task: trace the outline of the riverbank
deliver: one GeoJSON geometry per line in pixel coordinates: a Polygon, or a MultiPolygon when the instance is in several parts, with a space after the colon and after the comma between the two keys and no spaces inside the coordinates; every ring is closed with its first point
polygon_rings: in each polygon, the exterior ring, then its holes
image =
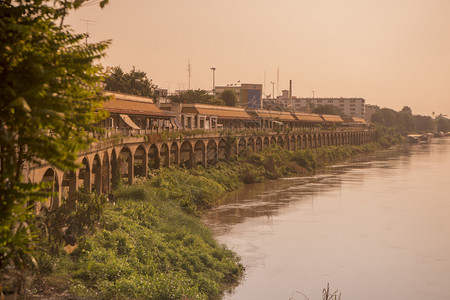
{"type": "Polygon", "coordinates": [[[198,217],[203,209],[215,206],[227,191],[231,191],[246,183],[260,182],[269,179],[310,174],[322,166],[332,164],[362,153],[372,152],[381,146],[377,144],[366,144],[361,146],[335,146],[289,151],[276,146],[267,148],[259,153],[245,151],[228,163],[219,163],[216,167],[195,169],[165,168],[156,171],[150,179],[139,181],[133,186],[122,187],[115,192],[115,204],[106,204],[93,233],[78,238],[75,248],[67,247],[50,256],[43,247],[39,259],[40,270],[30,294],[36,299],[46,298],[64,299],[70,295],[88,299],[180,299],[184,298],[201,299],[217,299],[242,276],[244,269],[235,254],[216,242],[210,230],[199,221],[198,217]]]}

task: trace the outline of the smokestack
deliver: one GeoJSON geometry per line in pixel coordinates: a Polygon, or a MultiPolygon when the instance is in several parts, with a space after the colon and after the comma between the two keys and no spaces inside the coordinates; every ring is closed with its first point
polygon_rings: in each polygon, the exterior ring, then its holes
{"type": "Polygon", "coordinates": [[[291,108],[291,112],[293,109],[292,94],[292,80],[290,80],[289,83],[289,97],[291,108]]]}

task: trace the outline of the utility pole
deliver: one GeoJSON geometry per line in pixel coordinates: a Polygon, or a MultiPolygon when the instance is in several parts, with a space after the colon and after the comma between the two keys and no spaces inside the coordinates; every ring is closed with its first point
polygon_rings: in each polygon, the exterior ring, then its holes
{"type": "Polygon", "coordinates": [[[86,40],[85,42],[87,47],[88,43],[88,38],[90,37],[89,32],[89,24],[94,23],[98,22],[97,21],[86,19],[81,19],[80,21],[84,22],[86,25],[86,40]]]}
{"type": "Polygon", "coordinates": [[[314,96],[315,92],[316,91],[312,90],[312,97],[314,100],[314,96]]]}
{"type": "Polygon", "coordinates": [[[190,90],[191,76],[191,69],[190,60],[188,60],[188,90],[190,90]]]}
{"type": "Polygon", "coordinates": [[[277,66],[277,95],[279,95],[279,69],[277,66]]]}
{"type": "Polygon", "coordinates": [[[263,92],[266,96],[267,95],[266,90],[266,71],[264,71],[264,81],[263,92]]]}
{"type": "Polygon", "coordinates": [[[215,97],[215,72],[216,68],[214,67],[209,68],[212,70],[213,82],[212,90],[215,97]]]}
{"type": "Polygon", "coordinates": [[[272,85],[272,98],[275,99],[274,88],[275,82],[270,82],[272,85]]]}

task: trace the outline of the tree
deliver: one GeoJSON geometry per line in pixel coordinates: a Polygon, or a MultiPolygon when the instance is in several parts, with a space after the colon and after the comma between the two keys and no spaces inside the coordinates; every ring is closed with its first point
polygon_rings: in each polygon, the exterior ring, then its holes
{"type": "MultiPolygon", "coordinates": [[[[102,68],[93,62],[104,55],[110,41],[84,45],[84,34],[74,34],[68,26],[63,25],[63,18],[70,10],[81,6],[87,0],[3,0],[0,5],[0,166],[0,274],[7,266],[21,269],[32,263],[33,231],[29,226],[33,223],[34,213],[24,205],[29,201],[45,201],[47,194],[41,191],[44,185],[25,183],[27,178],[23,178],[23,169],[25,164],[40,164],[44,161],[61,170],[73,170],[77,168],[76,160],[78,151],[87,148],[92,139],[89,133],[100,131],[95,125],[108,114],[101,109],[104,98],[99,84],[103,77],[102,68]]],[[[100,1],[103,6],[108,1],[100,1]]]]}
{"type": "Polygon", "coordinates": [[[344,114],[342,110],[338,107],[334,106],[335,105],[325,104],[327,105],[322,105],[318,106],[312,110],[313,113],[318,114],[341,115],[343,115],[344,114]]]}
{"type": "Polygon", "coordinates": [[[209,95],[207,91],[198,89],[199,90],[189,90],[178,93],[180,94],[173,95],[169,97],[172,102],[177,103],[196,103],[214,105],[224,105],[224,101],[220,99],[216,99],[213,95],[209,95]]]}
{"type": "Polygon", "coordinates": [[[144,71],[136,70],[134,66],[129,73],[124,73],[120,66],[118,66],[111,69],[108,76],[105,80],[105,89],[110,91],[123,93],[152,98],[157,98],[157,94],[155,92],[157,85],[153,84],[151,79],[148,79],[147,75],[144,71]]]}
{"type": "Polygon", "coordinates": [[[407,114],[412,116],[412,109],[408,106],[404,106],[400,112],[407,114]]]}
{"type": "Polygon", "coordinates": [[[440,132],[450,132],[450,119],[446,118],[442,114],[436,117],[437,126],[437,130],[440,132]]]}
{"type": "Polygon", "coordinates": [[[238,99],[236,94],[233,90],[227,89],[220,94],[219,99],[220,99],[224,102],[226,106],[233,106],[233,107],[238,105],[238,99]]]}

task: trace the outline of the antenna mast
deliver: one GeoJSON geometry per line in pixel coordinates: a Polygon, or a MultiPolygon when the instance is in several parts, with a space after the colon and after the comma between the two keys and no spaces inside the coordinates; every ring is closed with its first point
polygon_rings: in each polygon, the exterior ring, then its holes
{"type": "Polygon", "coordinates": [[[88,43],[88,38],[90,37],[89,32],[89,24],[98,22],[93,20],[87,19],[81,19],[80,21],[85,23],[86,25],[86,40],[85,42],[87,47],[88,43]]]}
{"type": "Polygon", "coordinates": [[[188,90],[190,90],[191,76],[191,67],[190,60],[188,60],[188,90]]]}

